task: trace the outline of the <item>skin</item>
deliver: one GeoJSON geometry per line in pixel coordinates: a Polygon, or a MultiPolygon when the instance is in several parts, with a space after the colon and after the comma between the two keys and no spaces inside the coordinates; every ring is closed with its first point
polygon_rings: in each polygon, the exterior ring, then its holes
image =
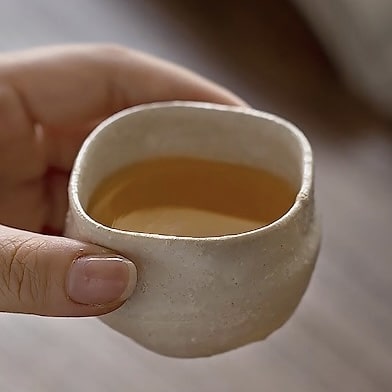
{"type": "Polygon", "coordinates": [[[183,68],[126,48],[109,45],[80,45],[72,46],[49,47],[0,55],[0,311],[56,316],[88,316],[104,314],[122,305],[123,301],[97,306],[78,303],[69,298],[66,287],[68,272],[74,260],[81,256],[114,254],[106,249],[61,237],[67,205],[67,185],[69,173],[78,150],[85,137],[101,120],[120,110],[133,105],[155,101],[184,100],[206,101],[234,105],[245,105],[242,100],[227,90],[183,68]]]}

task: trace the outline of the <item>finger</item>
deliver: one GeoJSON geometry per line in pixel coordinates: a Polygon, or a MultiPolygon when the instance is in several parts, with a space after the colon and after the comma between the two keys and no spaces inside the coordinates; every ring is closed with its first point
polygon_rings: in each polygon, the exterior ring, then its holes
{"type": "MultiPolygon", "coordinates": [[[[185,100],[208,101],[232,105],[243,105],[243,101],[227,90],[183,68],[125,48],[107,45],[79,45],[44,48],[20,53],[13,53],[0,57],[0,77],[12,86],[20,96],[26,112],[33,122],[40,123],[45,129],[50,131],[48,151],[52,151],[51,157],[56,164],[58,156],[65,157],[58,150],[64,151],[63,145],[56,144],[57,136],[65,132],[69,135],[70,129],[86,131],[86,125],[122,109],[136,104],[155,101],[176,100],[185,100]]],[[[70,155],[75,155],[75,146],[71,143],[66,149],[70,155]]],[[[81,134],[74,134],[75,138],[81,140],[81,134]]]]}
{"type": "Polygon", "coordinates": [[[236,105],[244,103],[238,97],[213,83],[180,67],[147,55],[121,47],[108,45],[76,45],[70,46],[49,47],[5,55],[2,60],[4,76],[21,95],[30,115],[38,122],[46,126],[59,127],[67,127],[77,125],[102,117],[127,106],[145,102],[173,99],[186,99],[205,100],[236,105]]]}
{"type": "Polygon", "coordinates": [[[63,230],[66,213],[68,209],[68,199],[67,195],[68,181],[68,174],[60,171],[51,169],[47,174],[46,179],[46,194],[50,201],[48,208],[47,218],[45,224],[46,229],[53,233],[61,234],[63,230]]]}
{"type": "Polygon", "coordinates": [[[48,194],[44,182],[36,180],[25,182],[19,184],[7,185],[0,187],[0,224],[37,232],[41,230],[46,223],[49,212],[48,210],[50,205],[48,201],[48,194]]]}
{"type": "Polygon", "coordinates": [[[44,157],[44,147],[42,139],[36,131],[34,125],[24,109],[22,100],[13,88],[0,83],[0,188],[4,188],[17,182],[23,181],[26,179],[35,179],[42,176],[46,169],[44,157]]]}
{"type": "Polygon", "coordinates": [[[8,228],[3,226],[0,231],[0,311],[18,313],[25,313],[54,316],[90,316],[103,314],[113,310],[118,307],[131,295],[136,283],[136,269],[133,263],[120,256],[111,254],[105,249],[92,245],[64,238],[39,235],[8,228]]]}
{"type": "Polygon", "coordinates": [[[104,118],[91,122],[86,125],[65,129],[55,128],[57,129],[49,128],[43,128],[44,137],[46,148],[46,154],[45,158],[48,166],[60,170],[69,174],[70,170],[82,143],[86,137],[104,118]]]}

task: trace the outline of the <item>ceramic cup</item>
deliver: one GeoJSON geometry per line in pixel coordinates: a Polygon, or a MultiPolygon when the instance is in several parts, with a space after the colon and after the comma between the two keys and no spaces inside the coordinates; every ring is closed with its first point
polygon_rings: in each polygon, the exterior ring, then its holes
{"type": "Polygon", "coordinates": [[[306,138],[294,125],[273,115],[247,108],[238,108],[206,103],[184,102],[169,102],[142,105],[125,110],[111,117],[98,126],[85,141],[74,164],[69,187],[69,211],[66,226],[67,236],[110,248],[131,259],[138,268],[138,284],[133,296],[119,309],[101,318],[103,322],[147,348],[161,354],[176,357],[196,357],[213,355],[262,339],[284,324],[295,310],[308,285],[319,249],[320,232],[314,204],[312,150],[306,138]],[[181,156],[211,159],[263,168],[286,179],[297,190],[297,197],[290,210],[279,219],[264,227],[246,233],[204,238],[182,237],[122,231],[105,226],[93,220],[86,212],[86,207],[94,189],[104,178],[125,165],[142,160],[168,156],[181,156]]]}

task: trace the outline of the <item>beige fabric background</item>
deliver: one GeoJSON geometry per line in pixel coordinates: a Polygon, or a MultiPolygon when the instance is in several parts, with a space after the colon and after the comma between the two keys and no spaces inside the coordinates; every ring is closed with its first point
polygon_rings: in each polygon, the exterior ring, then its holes
{"type": "Polygon", "coordinates": [[[392,2],[388,0],[292,0],[303,13],[330,55],[344,75],[351,87],[362,94],[376,106],[392,116],[392,2]]]}

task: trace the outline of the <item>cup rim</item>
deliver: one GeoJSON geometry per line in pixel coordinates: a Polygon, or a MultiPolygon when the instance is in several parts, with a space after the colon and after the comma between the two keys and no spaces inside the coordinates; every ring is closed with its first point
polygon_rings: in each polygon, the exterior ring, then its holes
{"type": "Polygon", "coordinates": [[[68,188],[70,209],[79,217],[93,230],[120,235],[127,237],[137,237],[168,241],[169,240],[178,240],[191,242],[210,241],[225,241],[257,235],[267,231],[273,231],[282,227],[298,215],[302,208],[309,198],[312,192],[314,171],[313,154],[309,141],[303,133],[297,126],[285,119],[274,114],[248,107],[235,106],[205,102],[191,101],[176,101],[155,102],[137,105],[124,109],[112,115],[100,123],[87,137],[83,143],[74,162],[68,188]],[[127,231],[106,226],[90,217],[82,206],[78,196],[78,186],[83,157],[91,144],[99,133],[105,130],[107,126],[120,119],[138,112],[151,109],[174,108],[188,108],[235,112],[256,117],[267,120],[284,127],[298,140],[302,154],[302,164],[303,170],[300,188],[292,205],[281,217],[266,225],[246,232],[216,236],[200,237],[168,235],[162,234],[127,231]]]}

